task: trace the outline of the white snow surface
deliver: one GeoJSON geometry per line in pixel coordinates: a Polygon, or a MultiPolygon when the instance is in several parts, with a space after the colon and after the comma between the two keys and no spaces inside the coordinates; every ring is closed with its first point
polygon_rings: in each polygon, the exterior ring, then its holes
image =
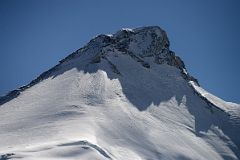
{"type": "Polygon", "coordinates": [[[236,116],[240,117],[240,105],[238,104],[237,104],[230,102],[226,102],[223,100],[219,98],[208,92],[202,88],[200,86],[196,85],[196,83],[192,81],[188,82],[191,84],[198,93],[204,97],[205,97],[211,102],[226,112],[234,114],[236,114],[236,116]]]}
{"type": "Polygon", "coordinates": [[[116,51],[108,50],[107,59],[103,58],[99,63],[91,63],[92,58],[97,55],[95,51],[90,50],[77,57],[63,63],[47,78],[22,92],[19,96],[7,102],[0,106],[0,160],[12,159],[37,160],[50,160],[73,159],[90,160],[94,159],[103,160],[170,160],[174,159],[187,160],[191,159],[206,160],[239,159],[240,134],[239,105],[226,102],[212,95],[198,86],[193,82],[189,82],[183,78],[182,74],[178,68],[165,64],[156,64],[150,57],[144,59],[150,64],[151,68],[146,68],[126,54],[116,51]],[[200,94],[217,106],[211,106],[198,95],[200,94]],[[112,64],[116,67],[120,74],[115,73],[112,64]]]}

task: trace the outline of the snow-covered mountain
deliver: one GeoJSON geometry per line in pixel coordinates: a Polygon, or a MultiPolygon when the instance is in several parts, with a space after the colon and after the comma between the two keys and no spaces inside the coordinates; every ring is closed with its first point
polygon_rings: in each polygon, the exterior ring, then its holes
{"type": "Polygon", "coordinates": [[[11,92],[0,99],[0,160],[13,159],[21,159],[28,160],[37,159],[42,160],[76,159],[137,160],[167,160],[176,159],[187,160],[191,159],[202,160],[240,159],[240,105],[223,101],[201,88],[196,79],[188,74],[183,62],[174,52],[169,49],[169,41],[165,32],[159,27],[153,26],[133,29],[123,29],[112,35],[100,35],[91,40],[87,45],[71,54],[54,67],[42,74],[29,84],[11,92]]]}

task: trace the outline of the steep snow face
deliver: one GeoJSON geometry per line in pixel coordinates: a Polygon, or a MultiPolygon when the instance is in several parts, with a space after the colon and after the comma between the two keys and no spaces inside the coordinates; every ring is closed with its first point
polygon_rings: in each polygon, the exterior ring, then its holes
{"type": "Polygon", "coordinates": [[[58,65],[39,76],[36,80],[3,98],[0,110],[0,160],[21,158],[26,159],[111,159],[115,160],[174,159],[240,159],[240,140],[239,136],[240,130],[240,109],[239,105],[225,102],[207,92],[198,85],[196,80],[187,73],[183,63],[169,48],[169,43],[165,32],[158,27],[144,27],[135,29],[124,29],[111,36],[103,35],[98,36],[92,40],[84,47],[65,58],[58,65]]]}

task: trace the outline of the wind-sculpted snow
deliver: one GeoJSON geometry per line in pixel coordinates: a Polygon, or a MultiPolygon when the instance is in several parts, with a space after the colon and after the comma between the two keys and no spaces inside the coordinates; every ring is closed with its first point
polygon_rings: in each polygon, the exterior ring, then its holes
{"type": "Polygon", "coordinates": [[[121,160],[180,159],[184,160],[193,159],[204,159],[208,160],[231,159],[235,160],[240,158],[240,140],[239,105],[225,102],[203,90],[198,84],[196,80],[187,73],[183,63],[169,48],[169,42],[165,32],[158,27],[147,27],[130,30],[126,28],[110,36],[104,35],[98,36],[89,42],[86,46],[67,57],[51,70],[33,82],[35,83],[20,91],[18,95],[5,100],[0,107],[0,155],[6,159],[15,159],[19,158],[28,159],[105,159],[121,160]]]}
{"type": "Polygon", "coordinates": [[[99,146],[95,145],[83,140],[83,141],[65,143],[48,145],[43,147],[44,146],[39,146],[32,149],[21,150],[16,153],[8,153],[0,156],[0,160],[15,159],[24,159],[28,160],[37,159],[47,160],[51,158],[52,159],[77,159],[75,158],[82,159],[86,159],[111,160],[111,157],[102,149],[99,146]]]}

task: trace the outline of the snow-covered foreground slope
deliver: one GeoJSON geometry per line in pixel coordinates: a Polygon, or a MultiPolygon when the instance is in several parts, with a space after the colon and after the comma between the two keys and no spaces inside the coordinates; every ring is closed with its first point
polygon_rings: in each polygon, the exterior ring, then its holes
{"type": "Polygon", "coordinates": [[[11,159],[37,159],[41,160],[62,159],[103,159],[124,160],[187,159],[205,159],[209,160],[240,159],[240,105],[225,102],[208,93],[198,86],[196,80],[187,74],[183,62],[169,50],[165,33],[159,27],[147,27],[133,30],[123,30],[111,36],[99,35],[86,46],[72,54],[55,67],[42,75],[31,84],[1,99],[0,116],[0,160],[11,159]]]}

